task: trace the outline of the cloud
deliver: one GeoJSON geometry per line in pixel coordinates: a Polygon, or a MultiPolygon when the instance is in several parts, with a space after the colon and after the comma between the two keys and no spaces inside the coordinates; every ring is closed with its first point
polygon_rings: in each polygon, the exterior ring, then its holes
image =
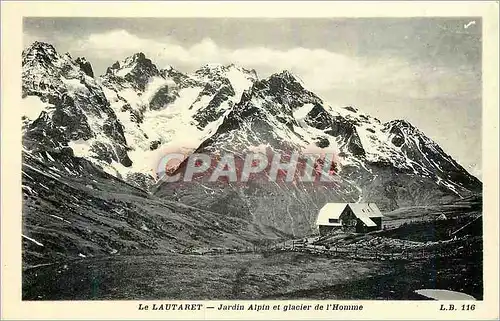
{"type": "Polygon", "coordinates": [[[264,47],[252,47],[236,49],[226,48],[207,38],[191,46],[184,46],[173,38],[151,39],[141,38],[124,30],[112,30],[104,33],[92,34],[74,43],[69,52],[81,52],[115,60],[123,58],[136,52],[142,51],[154,61],[161,68],[170,65],[174,67],[194,70],[206,63],[234,63],[243,67],[256,69],[259,74],[264,77],[282,70],[289,70],[299,75],[309,88],[320,93],[333,89],[360,90],[367,92],[379,92],[416,99],[427,99],[464,96],[472,97],[480,95],[480,79],[473,71],[465,68],[456,70],[444,67],[412,64],[395,56],[379,57],[353,57],[321,49],[311,49],[298,47],[282,50],[264,47]]]}

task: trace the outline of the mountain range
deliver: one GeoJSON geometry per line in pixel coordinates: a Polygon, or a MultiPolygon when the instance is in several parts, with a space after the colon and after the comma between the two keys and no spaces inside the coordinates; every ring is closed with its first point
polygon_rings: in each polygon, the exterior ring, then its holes
{"type": "MultiPolygon", "coordinates": [[[[383,122],[351,106],[332,106],[308,89],[298,76],[286,70],[261,79],[255,71],[232,65],[208,64],[188,75],[170,66],[160,69],[141,52],[112,64],[102,76],[95,76],[91,64],[83,57],[74,58],[69,54],[59,54],[51,44],[36,42],[22,52],[22,85],[23,181],[25,200],[44,194],[43,179],[32,176],[34,170],[52,172],[53,179],[63,180],[109,180],[117,186],[123,186],[123,194],[128,195],[132,190],[149,200],[169,202],[173,212],[186,212],[185,207],[221,222],[241,220],[262,238],[278,234],[299,236],[312,233],[317,212],[326,202],[376,202],[384,212],[401,207],[450,201],[482,193],[482,183],[468,172],[436,143],[406,120],[383,122]],[[318,153],[335,152],[339,157],[337,172],[339,179],[333,186],[299,183],[288,185],[273,184],[263,180],[254,180],[245,185],[212,183],[203,178],[196,181],[175,183],[157,182],[154,170],[163,155],[170,152],[179,152],[184,154],[229,152],[240,155],[257,150],[280,152],[318,153]]],[[[46,202],[39,199],[31,199],[42,207],[46,202]]],[[[34,228],[40,220],[27,219],[34,228]]],[[[34,208],[25,205],[25,211],[33,214],[34,208]]],[[[240,226],[234,233],[245,230],[240,226]]],[[[92,243],[86,236],[78,236],[92,243]]],[[[91,220],[87,224],[97,224],[91,220]]]]}

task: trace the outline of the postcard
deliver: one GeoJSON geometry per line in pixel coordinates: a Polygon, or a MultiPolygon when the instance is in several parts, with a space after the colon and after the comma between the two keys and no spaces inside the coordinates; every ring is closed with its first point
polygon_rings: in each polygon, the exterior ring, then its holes
{"type": "Polygon", "coordinates": [[[2,319],[191,319],[294,320],[317,319],[498,319],[498,2],[211,2],[2,2],[2,319]]]}

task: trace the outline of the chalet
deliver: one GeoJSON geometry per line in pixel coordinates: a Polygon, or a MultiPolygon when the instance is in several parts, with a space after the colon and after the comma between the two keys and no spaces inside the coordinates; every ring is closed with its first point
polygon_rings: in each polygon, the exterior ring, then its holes
{"type": "Polygon", "coordinates": [[[382,220],[383,216],[375,203],[328,203],[323,206],[319,212],[316,223],[318,227],[320,235],[324,235],[334,230],[339,230],[360,233],[364,233],[382,229],[382,220]]]}

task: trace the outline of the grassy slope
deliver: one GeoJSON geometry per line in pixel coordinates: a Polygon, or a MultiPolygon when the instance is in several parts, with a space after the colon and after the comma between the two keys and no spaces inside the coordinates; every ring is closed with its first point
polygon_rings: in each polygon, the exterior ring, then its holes
{"type": "Polygon", "coordinates": [[[390,227],[413,222],[420,220],[432,220],[443,214],[448,218],[456,218],[464,215],[473,215],[482,213],[482,197],[480,195],[454,201],[448,203],[442,204],[420,206],[402,207],[390,212],[384,213],[384,226],[390,227]]]}
{"type": "Polygon", "coordinates": [[[276,299],[334,299],[357,300],[415,300],[424,299],[413,291],[420,289],[445,289],[469,294],[479,300],[483,300],[482,259],[482,252],[477,253],[444,258],[436,257],[430,259],[410,262],[402,261],[395,261],[388,264],[375,275],[368,274],[364,277],[332,285],[325,284],[321,287],[289,292],[281,295],[270,295],[269,298],[276,299]]]}
{"type": "Polygon", "coordinates": [[[287,253],[207,255],[205,256],[172,254],[160,256],[119,256],[104,258],[81,259],[65,265],[60,264],[24,270],[23,287],[23,300],[40,300],[155,299],[183,299],[187,300],[202,299],[312,299],[369,300],[382,299],[405,300],[422,299],[413,291],[424,288],[438,288],[464,292],[482,300],[482,281],[480,277],[482,269],[480,254],[442,259],[438,257],[427,260],[411,262],[396,261],[390,262],[334,259],[303,253],[287,253]]]}
{"type": "Polygon", "coordinates": [[[368,262],[337,260],[298,253],[254,254],[208,255],[204,256],[172,254],[162,256],[117,256],[110,258],[77,260],[71,264],[46,266],[24,271],[23,299],[53,300],[68,299],[185,299],[189,300],[200,299],[260,299],[270,296],[283,296],[283,293],[292,293],[305,289],[314,289],[357,280],[376,275],[386,268],[381,262],[368,262]]]}
{"type": "Polygon", "coordinates": [[[54,261],[76,258],[80,253],[88,257],[97,255],[159,253],[183,250],[187,248],[221,247],[230,248],[246,247],[256,240],[278,238],[275,230],[258,227],[243,219],[223,217],[219,214],[201,210],[175,202],[161,200],[98,170],[83,160],[73,159],[61,159],[50,167],[28,155],[24,155],[23,174],[23,234],[42,244],[41,246],[23,237],[23,266],[50,263],[54,261]],[[65,166],[75,174],[70,176],[63,166],[65,166]]]}

